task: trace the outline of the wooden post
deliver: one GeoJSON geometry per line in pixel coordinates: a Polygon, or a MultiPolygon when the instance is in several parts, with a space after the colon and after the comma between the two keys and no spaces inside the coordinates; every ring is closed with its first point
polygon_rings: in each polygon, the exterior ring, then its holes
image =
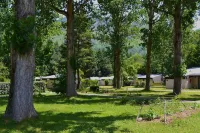
{"type": "Polygon", "coordinates": [[[143,104],[142,104],[137,116],[136,121],[137,122],[141,112],[143,107],[143,104]]]}
{"type": "Polygon", "coordinates": [[[164,122],[166,125],[167,120],[166,119],[166,99],[164,102],[164,122]]]}

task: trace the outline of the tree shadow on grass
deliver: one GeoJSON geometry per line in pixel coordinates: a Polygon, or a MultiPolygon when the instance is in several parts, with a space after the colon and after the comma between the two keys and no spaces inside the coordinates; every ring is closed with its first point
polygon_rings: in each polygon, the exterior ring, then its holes
{"type": "Polygon", "coordinates": [[[178,98],[179,100],[188,101],[199,101],[200,99],[200,95],[190,95],[190,97],[183,98],[185,97],[181,98],[182,97],[178,98]]]}
{"type": "Polygon", "coordinates": [[[0,120],[0,125],[1,133],[18,130],[22,132],[35,132],[33,133],[42,132],[57,132],[61,131],[75,133],[84,132],[88,133],[103,132],[108,132],[113,133],[111,132],[119,131],[119,127],[116,127],[114,124],[115,121],[131,120],[135,120],[136,116],[130,115],[125,114],[117,116],[100,116],[101,112],[94,112],[96,111],[90,112],[85,112],[65,113],[55,113],[52,111],[48,111],[50,112],[41,112],[39,113],[39,117],[35,119],[27,120],[21,123],[8,122],[7,124],[3,123],[1,119],[0,120]]]}
{"type": "Polygon", "coordinates": [[[0,106],[2,106],[7,105],[8,101],[8,97],[0,97],[0,106]]]}
{"type": "Polygon", "coordinates": [[[34,103],[51,104],[55,103],[56,104],[65,104],[63,103],[70,104],[97,104],[110,103],[114,103],[112,102],[119,100],[114,98],[109,97],[93,96],[83,96],[83,95],[72,98],[66,98],[65,96],[55,95],[50,96],[46,96],[42,95],[44,96],[38,96],[34,97],[34,103]]]}

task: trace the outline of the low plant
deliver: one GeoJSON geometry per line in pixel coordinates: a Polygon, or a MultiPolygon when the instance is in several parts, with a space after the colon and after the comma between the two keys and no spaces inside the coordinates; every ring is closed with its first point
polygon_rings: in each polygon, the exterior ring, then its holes
{"type": "Polygon", "coordinates": [[[150,121],[158,117],[158,116],[155,111],[154,112],[152,108],[150,108],[146,116],[146,119],[150,121]]]}
{"type": "Polygon", "coordinates": [[[199,105],[195,102],[192,106],[192,107],[190,108],[195,109],[199,108],[199,105]]]}
{"type": "Polygon", "coordinates": [[[106,79],[104,82],[105,82],[105,86],[108,86],[109,84],[109,80],[106,79]]]}
{"type": "Polygon", "coordinates": [[[99,86],[90,86],[90,91],[95,92],[99,92],[99,86]]]}

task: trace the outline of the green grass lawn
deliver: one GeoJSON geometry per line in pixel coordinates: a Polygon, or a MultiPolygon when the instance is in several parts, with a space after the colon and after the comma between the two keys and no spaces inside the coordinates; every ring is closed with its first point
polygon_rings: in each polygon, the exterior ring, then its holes
{"type": "MultiPolygon", "coordinates": [[[[0,117],[0,133],[10,133],[29,132],[34,133],[45,132],[53,132],[57,133],[61,132],[63,133],[68,132],[77,133],[81,132],[86,133],[110,133],[117,132],[146,133],[198,133],[200,128],[199,124],[200,122],[200,113],[187,118],[182,119],[178,119],[169,124],[165,125],[164,123],[158,122],[136,122],[136,118],[141,105],[137,104],[119,104],[123,100],[120,98],[97,96],[91,96],[81,95],[75,98],[68,99],[63,96],[61,96],[54,94],[49,95],[35,96],[34,99],[34,104],[37,111],[38,111],[39,117],[34,119],[26,120],[20,123],[16,123],[11,121],[7,121],[0,117]]],[[[139,97],[159,96],[163,97],[171,92],[171,90],[166,90],[162,88],[153,88],[151,92],[145,92],[140,89],[132,90],[131,91],[130,97],[138,96],[139,97]]],[[[183,94],[178,98],[183,99],[192,100],[194,95],[195,96],[194,100],[200,100],[200,91],[190,91],[188,90],[183,92],[183,94]]],[[[162,105],[156,107],[155,102],[149,105],[145,105],[142,114],[146,113],[151,107],[158,113],[162,114],[162,105]]],[[[7,98],[0,97],[0,113],[2,117],[6,107],[7,102],[7,98]]],[[[126,88],[120,89],[122,90],[113,91],[114,94],[126,94],[126,88]]],[[[178,109],[177,105],[171,106],[170,110],[178,109]]],[[[186,105],[190,106],[189,104],[186,105]]]]}

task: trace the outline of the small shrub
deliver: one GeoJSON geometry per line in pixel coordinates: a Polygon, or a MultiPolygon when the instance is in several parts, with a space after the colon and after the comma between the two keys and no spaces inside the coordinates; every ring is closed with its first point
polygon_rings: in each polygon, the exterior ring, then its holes
{"type": "Polygon", "coordinates": [[[108,86],[109,84],[109,80],[105,80],[105,86],[108,86]]]}
{"type": "Polygon", "coordinates": [[[90,91],[95,92],[99,92],[99,86],[90,86],[90,91]]]}
{"type": "Polygon", "coordinates": [[[7,83],[4,82],[0,83],[0,95],[5,95],[9,94],[10,84],[11,83],[7,83]]]}
{"type": "Polygon", "coordinates": [[[136,81],[135,86],[137,88],[141,87],[140,86],[140,82],[136,81]]]}
{"type": "Polygon", "coordinates": [[[34,87],[33,91],[35,92],[39,92],[40,93],[45,92],[46,85],[45,82],[41,81],[37,81],[35,82],[34,83],[34,87]]]}
{"type": "Polygon", "coordinates": [[[192,109],[196,109],[199,108],[199,105],[195,102],[192,107],[192,109]]]}
{"type": "Polygon", "coordinates": [[[125,96],[121,98],[120,103],[122,105],[124,105],[128,103],[129,102],[129,98],[126,96],[125,96]]]}
{"type": "Polygon", "coordinates": [[[149,121],[154,119],[158,117],[158,115],[154,112],[152,108],[150,108],[146,116],[146,119],[149,120],[149,121]]]}
{"type": "Polygon", "coordinates": [[[66,86],[67,88],[66,79],[66,75],[64,74],[62,75],[60,75],[60,76],[53,85],[53,89],[52,87],[51,91],[56,93],[59,94],[65,94],[66,92],[66,86]]]}
{"type": "Polygon", "coordinates": [[[124,86],[131,86],[132,85],[132,81],[128,80],[127,80],[125,81],[124,82],[124,86]]]}
{"type": "Polygon", "coordinates": [[[3,77],[0,77],[0,82],[5,82],[7,80],[3,77]]]}
{"type": "Polygon", "coordinates": [[[141,82],[140,87],[144,88],[145,86],[145,82],[141,82]]]}
{"type": "Polygon", "coordinates": [[[92,80],[84,79],[82,80],[81,81],[81,87],[82,89],[85,88],[92,86],[98,86],[98,80],[92,80]]]}
{"type": "Polygon", "coordinates": [[[135,86],[137,88],[144,88],[145,86],[145,82],[143,80],[142,82],[136,81],[135,86]]]}

